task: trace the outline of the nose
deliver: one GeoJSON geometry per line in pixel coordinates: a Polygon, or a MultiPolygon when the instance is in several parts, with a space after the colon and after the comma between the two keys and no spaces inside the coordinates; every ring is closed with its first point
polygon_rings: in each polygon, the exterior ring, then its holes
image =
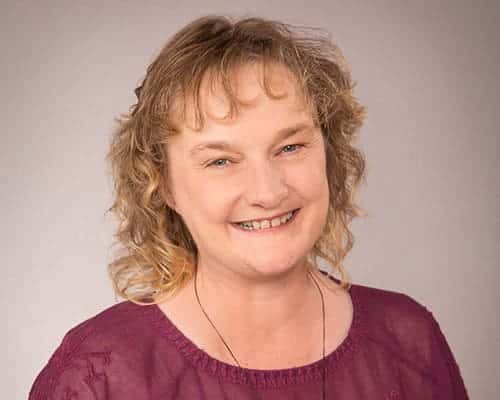
{"type": "Polygon", "coordinates": [[[250,206],[259,206],[263,208],[278,208],[283,201],[288,195],[288,187],[287,187],[284,174],[280,167],[275,165],[270,159],[262,162],[256,163],[249,168],[246,183],[246,198],[250,206]]]}

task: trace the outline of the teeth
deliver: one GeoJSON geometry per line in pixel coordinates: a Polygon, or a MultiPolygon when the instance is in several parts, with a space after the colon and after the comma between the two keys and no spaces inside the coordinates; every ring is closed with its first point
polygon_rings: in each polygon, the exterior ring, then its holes
{"type": "Polygon", "coordinates": [[[265,229],[271,227],[275,227],[285,223],[289,221],[293,217],[293,212],[290,212],[285,215],[279,218],[274,218],[271,220],[251,221],[246,222],[237,224],[246,229],[251,230],[265,229]]]}
{"type": "Polygon", "coordinates": [[[291,213],[289,213],[281,217],[280,221],[282,222],[280,223],[286,223],[291,217],[293,213],[292,211],[291,213]]]}

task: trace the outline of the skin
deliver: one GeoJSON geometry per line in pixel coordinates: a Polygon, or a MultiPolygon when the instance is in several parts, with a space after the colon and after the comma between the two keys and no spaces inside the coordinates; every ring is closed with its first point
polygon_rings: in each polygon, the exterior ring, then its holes
{"type": "MultiPolygon", "coordinates": [[[[307,255],[320,235],[326,221],[329,199],[324,144],[320,129],[314,125],[311,113],[302,103],[287,69],[277,65],[271,75],[273,92],[286,93],[285,99],[275,100],[268,97],[259,83],[259,69],[251,64],[240,68],[234,75],[238,97],[248,103],[233,120],[222,121],[217,119],[227,114],[228,104],[219,90],[210,91],[205,80],[201,88],[203,109],[208,116],[202,130],[198,133],[184,124],[181,134],[172,138],[167,147],[169,192],[164,199],[184,220],[198,246],[199,252],[197,287],[201,303],[242,366],[259,369],[280,368],[305,364],[321,358],[322,313],[318,290],[307,274],[307,255]],[[232,226],[232,222],[274,216],[298,208],[302,209],[290,225],[276,231],[263,234],[242,231],[232,226]],[[195,146],[213,140],[224,140],[231,143],[231,150],[207,150],[192,156],[191,151],[195,146]],[[278,131],[302,122],[307,126],[285,140],[279,136],[278,131]],[[289,355],[291,346],[297,350],[289,355]]],[[[195,343],[216,358],[231,364],[236,364],[201,311],[194,295],[192,280],[173,298],[159,305],[174,323],[195,343]]],[[[336,283],[315,272],[326,300],[327,324],[327,351],[333,350],[346,335],[352,316],[352,305],[348,293],[335,291],[336,283]]]]}

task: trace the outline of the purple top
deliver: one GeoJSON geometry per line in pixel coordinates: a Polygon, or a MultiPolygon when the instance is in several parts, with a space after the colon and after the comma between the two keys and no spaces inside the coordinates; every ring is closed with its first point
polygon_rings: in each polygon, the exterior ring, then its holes
{"type": "MultiPolygon", "coordinates": [[[[68,331],[59,346],[36,378],[30,391],[29,400],[119,400],[220,399],[237,400],[322,399],[322,359],[307,365],[287,369],[259,370],[240,368],[217,360],[199,348],[175,326],[156,305],[140,306],[127,300],[110,307],[68,331]]],[[[353,284],[350,293],[354,309],[353,321],[347,336],[337,349],[326,355],[326,398],[339,400],[370,399],[390,400],[401,399],[409,400],[416,399],[462,400],[468,397],[459,368],[438,323],[429,310],[405,294],[353,284]]]]}

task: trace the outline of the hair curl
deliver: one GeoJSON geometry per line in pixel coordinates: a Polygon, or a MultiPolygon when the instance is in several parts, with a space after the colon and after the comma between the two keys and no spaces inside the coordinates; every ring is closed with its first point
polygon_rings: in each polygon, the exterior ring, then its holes
{"type": "MultiPolygon", "coordinates": [[[[118,117],[107,156],[114,184],[114,201],[109,209],[118,217],[119,225],[114,237],[122,250],[109,265],[108,270],[116,294],[137,304],[149,304],[158,303],[181,287],[193,276],[198,254],[196,245],[182,218],[165,203],[163,194],[168,191],[166,176],[168,137],[181,133],[173,114],[180,115],[180,122],[185,121],[187,103],[194,105],[194,114],[198,125],[204,125],[200,102],[200,86],[203,77],[209,75],[213,79],[219,79],[230,101],[230,116],[238,112],[238,101],[233,92],[230,80],[231,74],[237,66],[250,62],[259,62],[264,68],[274,63],[285,65],[296,79],[305,101],[312,106],[315,121],[320,127],[324,138],[330,201],[327,219],[322,234],[309,254],[317,268],[317,256],[328,261],[334,272],[340,271],[342,288],[350,287],[342,262],[354,244],[354,238],[349,228],[352,218],[367,215],[355,202],[354,196],[365,175],[365,159],[362,152],[353,145],[367,111],[353,95],[354,84],[340,50],[322,29],[295,26],[277,21],[254,17],[234,21],[231,17],[210,15],[192,21],[173,36],[149,66],[143,82],[135,91],[138,99],[129,112],[118,117]]],[[[264,73],[264,87],[269,96],[274,97],[266,82],[264,73]]]]}

